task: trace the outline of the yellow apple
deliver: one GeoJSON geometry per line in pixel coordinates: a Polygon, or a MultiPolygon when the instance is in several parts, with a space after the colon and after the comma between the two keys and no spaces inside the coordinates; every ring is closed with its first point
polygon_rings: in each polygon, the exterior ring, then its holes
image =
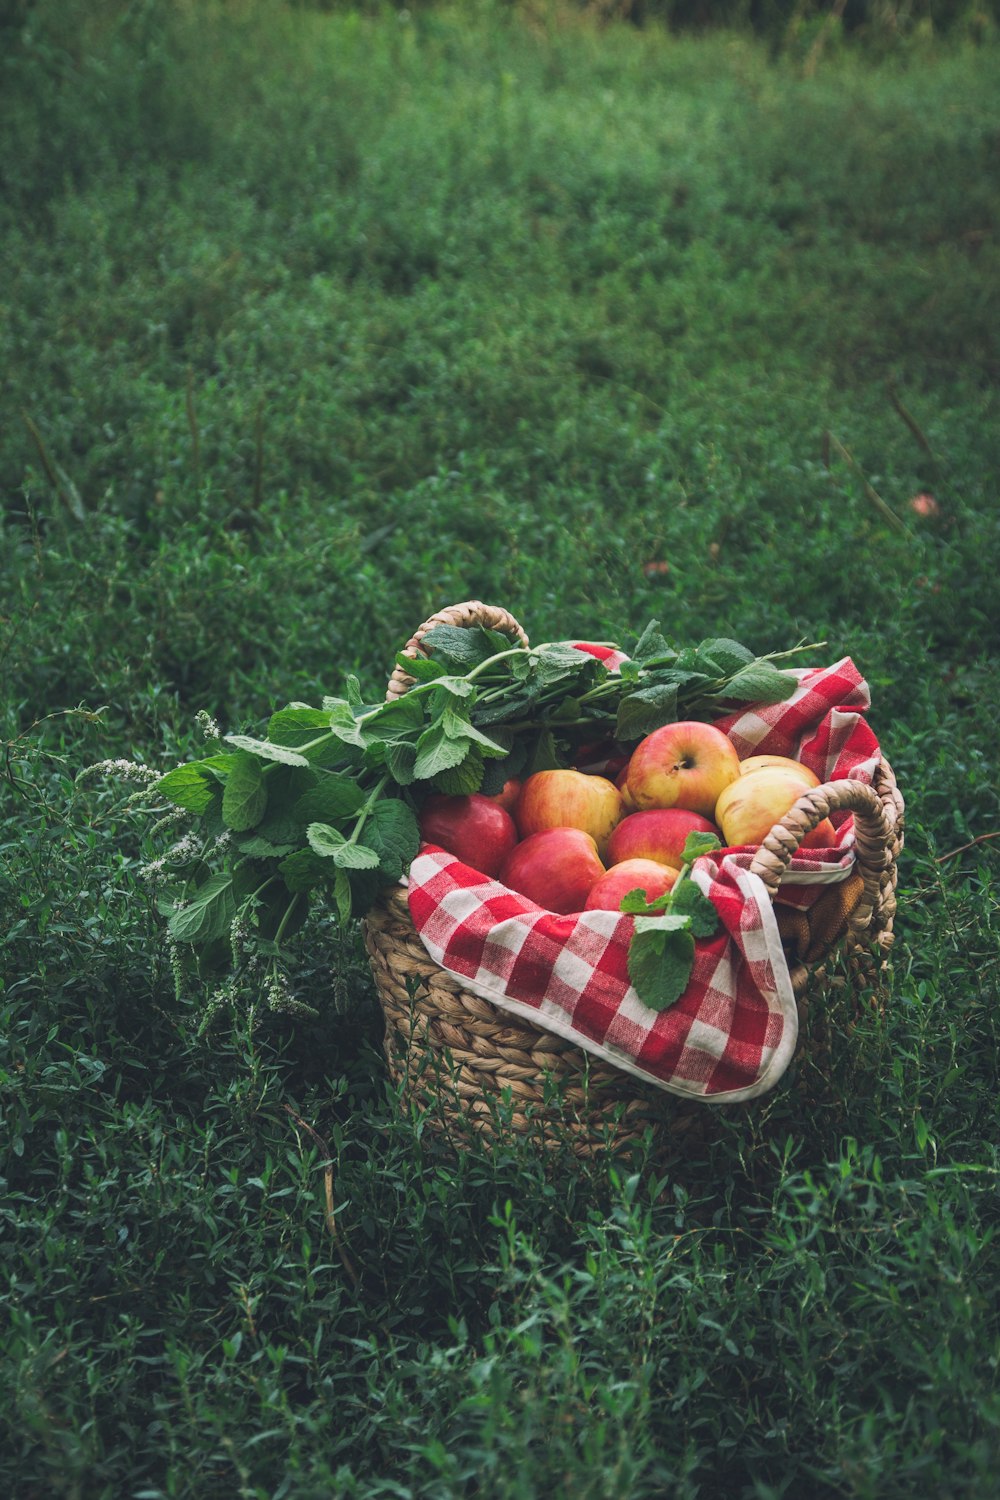
{"type": "MultiPolygon", "coordinates": [[[[740,777],[722,792],[716,808],[716,820],[722,829],[726,846],[759,845],[808,788],[799,774],[781,767],[772,766],[758,769],[740,777]]],[[[829,819],[824,819],[802,842],[804,847],[825,847],[835,842],[835,832],[829,819]]]]}
{"type": "Polygon", "coordinates": [[[757,770],[769,768],[778,768],[796,772],[800,775],[807,786],[812,787],[820,784],[819,778],[801,762],[788,757],[772,754],[763,754],[749,757],[740,762],[740,775],[747,775],[757,770]]]}

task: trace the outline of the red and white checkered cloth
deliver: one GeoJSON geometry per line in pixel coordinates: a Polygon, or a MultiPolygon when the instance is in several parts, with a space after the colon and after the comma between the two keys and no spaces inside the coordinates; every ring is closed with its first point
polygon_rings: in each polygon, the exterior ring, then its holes
{"type": "MultiPolygon", "coordinates": [[[[504,1009],[569,1039],[625,1071],[670,1092],[711,1102],[748,1100],[774,1087],[792,1058],[797,1040],[797,1009],[771,900],[760,878],[750,873],[753,849],[729,850],[697,860],[691,876],[716,907],[720,920],[717,936],[697,942],[692,980],[678,1002],[659,1014],[642,1003],[628,979],[627,956],[634,918],[614,911],[592,911],[568,916],[551,913],[479,873],[436,846],[424,843],[409,870],[408,901],[415,927],[431,957],[469,989],[504,1009]]],[[[879,744],[863,716],[870,703],[868,687],[847,657],[831,667],[800,671],[797,691],[784,703],[743,709],[718,721],[742,757],[771,752],[801,760],[824,781],[852,777],[869,783],[880,760],[879,744]]],[[[854,864],[852,815],[840,815],[833,849],[811,849],[793,860],[778,899],[807,906],[829,882],[845,879],[854,864]]]]}

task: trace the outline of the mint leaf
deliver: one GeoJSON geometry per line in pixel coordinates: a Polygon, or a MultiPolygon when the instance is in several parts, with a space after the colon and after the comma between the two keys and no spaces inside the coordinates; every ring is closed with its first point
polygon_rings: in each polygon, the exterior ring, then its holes
{"type": "Polygon", "coordinates": [[[696,859],[719,850],[722,846],[720,839],[714,834],[706,832],[690,832],[686,838],[682,853],[682,860],[684,864],[692,864],[696,859]]]}
{"type": "Polygon", "coordinates": [[[342,833],[327,824],[316,822],[310,824],[306,831],[308,842],[313,852],[323,858],[330,858],[339,869],[359,869],[376,868],[379,864],[379,856],[377,852],[362,845],[348,841],[342,833]]]}
{"type": "Polygon", "coordinates": [[[530,752],[524,770],[525,777],[541,770],[557,769],[561,766],[554,736],[550,730],[546,729],[540,732],[534,746],[530,752]]]}
{"type": "Polygon", "coordinates": [[[272,714],[268,722],[268,741],[294,749],[316,738],[330,728],[330,713],[326,711],[296,704],[287,707],[272,714]]]}
{"type": "Polygon", "coordinates": [[[338,740],[353,747],[363,747],[365,743],[364,734],[349,703],[345,700],[339,700],[324,698],[324,707],[328,712],[328,727],[338,740]]]}
{"type": "Polygon", "coordinates": [[[733,675],[721,690],[721,697],[742,702],[767,704],[781,702],[790,697],[798,685],[798,679],[794,675],[781,671],[768,662],[756,659],[733,675]]]}
{"type": "Polygon", "coordinates": [[[669,918],[639,918],[629,947],[628,962],[629,978],[643,1004],[659,1013],[678,1001],[689,983],[694,961],[695,948],[693,935],[688,929],[669,922],[669,918]],[[650,924],[640,929],[641,922],[650,924]]]}
{"type": "Polygon", "coordinates": [[[424,710],[421,698],[404,695],[399,698],[389,701],[366,714],[362,728],[366,742],[405,739],[424,723],[424,710]]]}
{"type": "Polygon", "coordinates": [[[619,909],[626,914],[646,916],[662,914],[670,909],[673,888],[651,902],[647,901],[643,888],[638,887],[626,893],[622,899],[619,909]]]}
{"type": "Polygon", "coordinates": [[[298,798],[292,808],[292,816],[303,825],[313,822],[326,823],[336,823],[354,816],[365,803],[365,795],[358,783],[349,777],[331,773],[323,775],[321,781],[298,798]]]}
{"type": "Polygon", "coordinates": [[[669,894],[671,898],[671,912],[687,917],[690,923],[690,930],[696,938],[708,938],[714,936],[719,926],[718,913],[713,903],[692,879],[684,879],[677,883],[669,894]]]}
{"type": "Polygon", "coordinates": [[[662,682],[635,690],[620,700],[614,732],[615,739],[626,741],[639,740],[664,725],[675,721],[677,717],[677,697],[678,691],[676,682],[662,682]]]}
{"type": "Polygon", "coordinates": [[[697,648],[698,659],[703,660],[723,676],[738,672],[744,667],[754,662],[755,656],[748,648],[737,642],[728,638],[715,638],[702,641],[697,648]]]}
{"type": "Polygon", "coordinates": [[[653,661],[672,661],[676,655],[660,631],[658,620],[652,620],[646,626],[632,649],[628,654],[633,663],[642,666],[653,661]]]}
{"type": "Polygon", "coordinates": [[[263,769],[259,759],[245,752],[239,752],[225,782],[222,801],[222,813],[225,826],[234,832],[244,832],[254,828],[263,817],[267,804],[267,790],[263,777],[263,769]]]}
{"type": "Polygon", "coordinates": [[[443,624],[433,627],[423,638],[421,646],[450,671],[463,675],[500,652],[511,649],[517,642],[498,632],[479,626],[460,627],[443,624]]]}
{"type": "Polygon", "coordinates": [[[261,835],[257,830],[246,836],[241,836],[236,840],[240,854],[245,857],[266,859],[280,857],[288,854],[297,847],[295,841],[276,842],[261,835]]]}
{"type": "Polygon", "coordinates": [[[419,656],[411,657],[402,652],[396,654],[395,663],[404,671],[417,682],[431,681],[445,675],[447,669],[440,663],[427,657],[419,656]]]}
{"type": "Polygon", "coordinates": [[[215,787],[214,781],[201,771],[196,764],[184,764],[165,774],[156,784],[156,790],[177,806],[195,813],[204,812],[212,798],[215,787]]]}
{"type": "Polygon", "coordinates": [[[409,741],[393,741],[385,745],[385,764],[394,781],[401,786],[412,785],[417,752],[416,746],[409,741]]]}
{"type": "Polygon", "coordinates": [[[442,726],[435,724],[427,728],[417,742],[417,753],[413,768],[414,777],[418,779],[428,779],[461,763],[469,752],[471,745],[469,740],[449,738],[442,726]]]}
{"type": "Polygon", "coordinates": [[[258,757],[289,765],[309,767],[310,761],[297,751],[281,745],[240,734],[234,735],[230,734],[224,737],[227,743],[258,757]]]}
{"type": "Polygon", "coordinates": [[[491,796],[499,794],[508,780],[520,776],[526,762],[527,752],[523,741],[517,740],[505,759],[490,761],[484,765],[482,782],[478,790],[484,795],[491,796]]]}
{"type": "Polygon", "coordinates": [[[332,867],[326,859],[322,858],[309,848],[300,848],[289,854],[279,862],[278,869],[289,891],[296,893],[304,892],[314,888],[328,879],[332,867]]]}
{"type": "Polygon", "coordinates": [[[450,795],[468,795],[480,790],[483,778],[484,762],[482,755],[477,746],[472,745],[467,756],[459,765],[440,772],[432,778],[432,784],[437,791],[450,795]]]}
{"type": "Polygon", "coordinates": [[[489,758],[503,758],[509,753],[509,745],[500,742],[483,733],[472,724],[468,717],[451,707],[446,707],[441,720],[441,726],[446,736],[453,739],[470,741],[480,748],[483,755],[489,758]]]}
{"type": "Polygon", "coordinates": [[[386,880],[398,880],[416,856],[420,841],[419,829],[415,815],[409,806],[399,799],[389,798],[375,803],[365,821],[364,830],[367,845],[379,854],[379,870],[386,880]]]}
{"type": "Polygon", "coordinates": [[[167,928],[177,941],[190,943],[211,941],[227,936],[236,914],[236,901],[232,876],[225,871],[209,877],[188,902],[172,914],[167,928]]]}

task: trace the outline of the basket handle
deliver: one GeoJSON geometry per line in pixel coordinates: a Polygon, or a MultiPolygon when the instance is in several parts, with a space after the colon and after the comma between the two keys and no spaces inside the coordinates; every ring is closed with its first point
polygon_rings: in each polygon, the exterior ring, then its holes
{"type": "MultiPolygon", "coordinates": [[[[464,627],[479,625],[507,634],[521,645],[528,646],[528,637],[516,619],[503,607],[485,604],[475,599],[443,608],[423,623],[400,653],[413,658],[427,655],[422,646],[423,637],[434,627],[442,624],[464,627]]],[[[406,693],[416,680],[397,664],[389,680],[386,695],[387,700],[395,699],[406,693]]]]}
{"type": "Polygon", "coordinates": [[[893,832],[882,799],[870,785],[857,780],[845,779],[824,784],[806,791],[764,839],[750,866],[750,871],[761,878],[773,900],[783,876],[802,841],[823,819],[836,812],[849,811],[855,815],[855,849],[858,872],[863,880],[863,893],[849,921],[850,930],[860,933],[866,930],[878,905],[884,876],[892,857],[893,832]]]}

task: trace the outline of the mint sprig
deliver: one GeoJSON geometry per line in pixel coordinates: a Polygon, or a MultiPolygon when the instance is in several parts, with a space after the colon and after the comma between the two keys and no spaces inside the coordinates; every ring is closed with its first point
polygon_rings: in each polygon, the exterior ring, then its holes
{"type": "MultiPolygon", "coordinates": [[[[285,946],[317,897],[345,924],[366,913],[383,887],[398,881],[419,848],[418,810],[428,792],[495,794],[511,776],[572,764],[577,745],[589,740],[632,743],[664,724],[684,718],[713,719],[742,700],[772,701],[791,694],[798,680],[774,664],[792,651],[759,658],[737,642],[717,638],[689,648],[674,648],[653,620],[640,635],[619,673],[565,640],[527,647],[483,627],[437,626],[423,638],[424,657],[396,657],[414,681],[396,700],[367,703],[357,677],[346,676],[341,696],[323,697],[318,708],[295,701],[271,714],[263,734],[216,734],[203,757],[178,766],[160,778],[145,806],[162,828],[184,818],[192,830],[149,865],[173,942],[203,965],[229,970],[226,994],[242,974],[247,992],[260,992],[259,963],[267,959],[269,993],[278,993],[277,966],[291,960],[285,946]]],[[[657,1009],[674,1002],[690,976],[694,940],[714,930],[714,915],[685,871],[665,902],[637,908],[629,972],[642,999],[657,1009]]],[[[709,849],[692,843],[690,861],[709,849]]]]}
{"type": "Polygon", "coordinates": [[[691,833],[684,844],[681,873],[671,890],[649,903],[640,889],[628,892],[621,902],[621,910],[635,917],[635,929],[630,943],[627,963],[630,981],[642,1002],[650,1009],[661,1012],[677,1002],[688,987],[695,959],[695,939],[712,937],[718,929],[718,916],[714,906],[691,878],[690,871],[695,860],[721,847],[719,839],[713,834],[691,833]]]}

